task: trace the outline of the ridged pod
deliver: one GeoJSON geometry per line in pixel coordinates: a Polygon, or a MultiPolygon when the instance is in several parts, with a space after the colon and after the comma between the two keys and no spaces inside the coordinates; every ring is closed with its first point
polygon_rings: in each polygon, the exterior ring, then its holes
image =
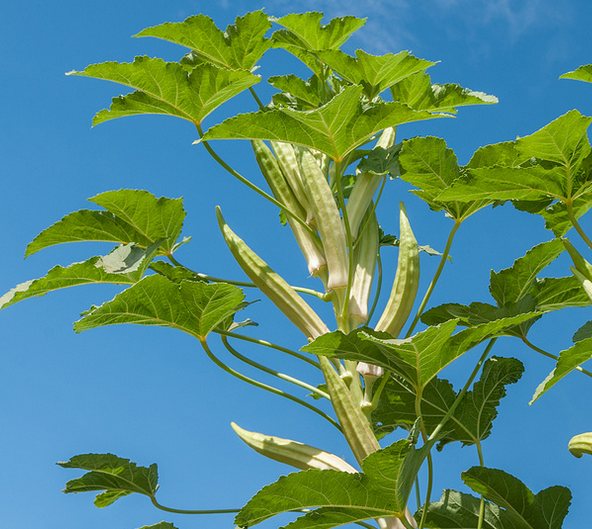
{"type": "Polygon", "coordinates": [[[574,436],[571,440],[570,439],[568,448],[571,454],[579,458],[584,454],[592,455],[592,433],[585,433],[574,436]]]}
{"type": "Polygon", "coordinates": [[[330,361],[325,356],[320,356],[319,360],[325,379],[333,407],[343,431],[345,437],[356,459],[360,463],[370,454],[380,449],[378,442],[367,419],[359,406],[354,401],[347,385],[335,370],[330,361]]]}
{"type": "Polygon", "coordinates": [[[316,313],[294,290],[284,279],[275,272],[239,237],[231,230],[224,220],[220,208],[216,207],[216,212],[219,225],[223,235],[224,239],[235,259],[243,270],[251,280],[288,318],[297,327],[311,340],[327,332],[328,328],[316,313]]]}
{"type": "MultiPolygon", "coordinates": [[[[354,239],[357,238],[359,228],[364,215],[370,205],[375,194],[382,180],[383,176],[367,171],[357,172],[356,181],[349,197],[346,208],[350,230],[354,239]]],[[[384,130],[381,136],[375,146],[387,149],[393,145],[396,137],[396,130],[393,126],[384,130]]]]}
{"type": "Polygon", "coordinates": [[[389,299],[383,313],[376,326],[376,330],[386,332],[397,338],[405,324],[412,310],[419,284],[419,249],[407,216],[404,204],[400,202],[400,237],[398,264],[395,278],[389,299]]]}
{"type": "Polygon", "coordinates": [[[377,262],[379,247],[379,228],[375,212],[368,209],[363,218],[366,227],[362,233],[354,251],[354,260],[355,266],[349,300],[349,307],[350,328],[355,328],[366,323],[368,316],[368,304],[377,262]]]}
{"type": "Polygon", "coordinates": [[[266,457],[302,470],[314,469],[325,470],[334,470],[357,474],[358,471],[342,459],[335,455],[317,448],[295,441],[244,430],[234,423],[231,423],[233,430],[249,447],[266,457]]]}
{"type": "MultiPolygon", "coordinates": [[[[308,214],[293,191],[280,167],[278,160],[262,140],[252,140],[251,144],[258,164],[275,198],[304,220],[308,214]]],[[[323,251],[307,229],[290,215],[286,215],[288,223],[300,248],[307,262],[309,273],[315,277],[325,278],[326,260],[323,251]]],[[[297,165],[295,157],[293,163],[297,165]]]]}
{"type": "Polygon", "coordinates": [[[347,250],[347,242],[345,228],[326,176],[319,166],[317,161],[307,148],[303,148],[298,150],[298,159],[304,187],[311,203],[312,208],[314,212],[315,222],[322,242],[328,270],[327,290],[340,292],[344,292],[348,284],[348,274],[349,266],[347,250]]]}

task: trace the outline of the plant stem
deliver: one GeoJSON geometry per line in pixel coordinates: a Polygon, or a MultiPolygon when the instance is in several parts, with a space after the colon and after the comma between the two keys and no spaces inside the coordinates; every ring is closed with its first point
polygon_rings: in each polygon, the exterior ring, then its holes
{"type": "Polygon", "coordinates": [[[159,504],[154,496],[150,496],[151,501],[154,506],[161,510],[172,513],[185,514],[217,514],[236,513],[240,512],[240,509],[228,509],[206,510],[189,510],[170,508],[159,504]]]}
{"type": "Polygon", "coordinates": [[[462,221],[456,220],[454,225],[449,234],[444,251],[437,269],[425,295],[414,319],[406,335],[406,338],[410,337],[418,322],[427,304],[439,278],[449,255],[450,250],[455,234],[461,225],[462,221]]]}
{"type": "MultiPolygon", "coordinates": [[[[524,335],[521,339],[528,347],[532,349],[536,352],[542,355],[552,359],[558,361],[560,357],[547,352],[531,343],[524,335]]],[[[580,366],[576,366],[575,369],[588,376],[592,378],[592,372],[585,369],[580,366]]]]}
{"type": "Polygon", "coordinates": [[[312,359],[300,353],[270,342],[225,330],[217,328],[213,330],[218,334],[246,341],[277,350],[287,354],[305,362],[319,369],[320,369],[319,363],[312,359]]]}
{"type": "MultiPolygon", "coordinates": [[[[478,523],[477,529],[482,529],[484,519],[485,507],[485,497],[481,494],[478,523]]],[[[484,467],[484,461],[481,444],[479,440],[477,440],[476,445],[478,453],[479,461],[481,467],[484,467]]]]}
{"type": "Polygon", "coordinates": [[[228,373],[234,376],[240,380],[259,388],[283,397],[299,404],[307,408],[316,413],[328,421],[340,431],[341,431],[340,425],[331,417],[321,410],[307,402],[279,389],[254,380],[227,366],[216,357],[210,349],[205,339],[199,339],[201,345],[209,358],[219,367],[228,373]]]}
{"type": "Polygon", "coordinates": [[[592,242],[583,230],[579,224],[573,212],[573,202],[569,200],[566,204],[567,211],[569,218],[577,232],[590,249],[592,249],[592,242]]]}
{"type": "Polygon", "coordinates": [[[222,335],[221,339],[226,348],[233,356],[253,367],[280,379],[308,390],[322,398],[330,400],[330,396],[325,392],[305,382],[283,373],[278,372],[274,370],[256,362],[241,354],[228,343],[228,337],[222,335]]]}
{"type": "Polygon", "coordinates": [[[464,386],[457,396],[454,402],[448,410],[441,421],[436,427],[430,436],[428,442],[432,443],[432,444],[436,442],[438,436],[462,399],[465,395],[479,371],[481,367],[487,358],[493,346],[497,340],[497,338],[493,338],[489,342],[468,379],[464,386]]]}
{"type": "MultiPolygon", "coordinates": [[[[201,140],[201,144],[203,144],[207,151],[212,157],[217,162],[228,172],[242,183],[270,202],[275,205],[293,218],[303,226],[310,234],[314,240],[318,240],[318,236],[306,222],[293,212],[285,205],[281,203],[272,196],[254,184],[231,167],[214,151],[207,141],[201,140]]],[[[200,125],[196,125],[200,139],[203,138],[203,131],[200,125]]]]}
{"type": "Polygon", "coordinates": [[[249,90],[251,94],[257,103],[259,110],[264,111],[265,109],[265,107],[261,101],[252,87],[249,87],[249,90]]]}
{"type": "MultiPolygon", "coordinates": [[[[249,288],[258,288],[253,282],[247,282],[231,280],[216,277],[197,272],[183,265],[171,255],[168,255],[169,260],[176,266],[184,268],[188,270],[204,281],[207,281],[217,283],[224,283],[240,287],[249,288]]],[[[297,292],[311,295],[328,303],[328,297],[326,293],[304,287],[291,286],[291,288],[297,292]]]]}
{"type": "Polygon", "coordinates": [[[377,286],[376,291],[370,311],[369,310],[368,317],[366,323],[367,324],[369,323],[376,309],[380,295],[382,287],[383,271],[382,266],[382,262],[380,254],[380,247],[379,247],[377,259],[377,286]]]}
{"type": "Polygon", "coordinates": [[[421,519],[419,525],[419,529],[423,529],[427,515],[428,508],[427,507],[430,502],[433,485],[433,461],[431,455],[431,450],[427,453],[428,475],[426,494],[426,498],[422,512],[421,519]]]}

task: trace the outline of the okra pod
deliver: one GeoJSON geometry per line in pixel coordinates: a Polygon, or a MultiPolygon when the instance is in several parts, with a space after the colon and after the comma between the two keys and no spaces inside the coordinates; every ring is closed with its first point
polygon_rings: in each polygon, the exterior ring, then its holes
{"type": "Polygon", "coordinates": [[[561,239],[572,260],[574,264],[576,269],[589,280],[592,280],[592,266],[575,248],[568,239],[561,239]]]}
{"type": "Polygon", "coordinates": [[[368,316],[368,304],[378,257],[379,245],[379,228],[375,213],[369,208],[363,218],[366,226],[358,241],[354,251],[354,258],[355,268],[353,276],[348,308],[349,310],[350,328],[355,328],[366,323],[368,316]]]}
{"type": "Polygon", "coordinates": [[[345,437],[356,459],[360,464],[367,456],[380,448],[371,426],[360,407],[354,401],[346,383],[335,370],[329,359],[320,355],[319,360],[325,379],[333,407],[343,431],[345,437]]]}
{"type": "Polygon", "coordinates": [[[333,454],[296,441],[248,431],[241,428],[233,422],[231,426],[240,439],[257,452],[269,458],[292,466],[302,470],[314,469],[325,470],[334,470],[352,473],[359,472],[344,460],[333,454]]]}
{"type": "MultiPolygon", "coordinates": [[[[357,177],[346,206],[348,220],[352,237],[356,239],[362,218],[370,205],[383,177],[368,171],[357,171],[357,177]]],[[[380,147],[386,149],[391,147],[394,143],[396,135],[396,131],[395,127],[391,127],[384,130],[381,136],[376,143],[376,147],[380,147]]]]}
{"type": "Polygon", "coordinates": [[[412,310],[419,284],[419,249],[408,219],[404,204],[400,202],[400,239],[397,271],[389,299],[383,313],[376,326],[376,330],[386,332],[396,338],[404,326],[412,310]]]}
{"type": "Polygon", "coordinates": [[[294,290],[282,277],[275,272],[239,237],[231,230],[224,220],[220,208],[216,207],[216,212],[219,225],[226,243],[237,262],[251,280],[288,318],[297,327],[311,340],[327,332],[328,328],[316,313],[294,290]]]}
{"type": "Polygon", "coordinates": [[[339,294],[346,291],[348,283],[349,266],[347,248],[347,239],[344,225],[326,176],[319,166],[317,161],[308,149],[303,148],[298,150],[298,159],[304,186],[314,211],[316,224],[323,246],[328,272],[327,289],[335,291],[339,294]]]}
{"type": "MultiPolygon", "coordinates": [[[[262,140],[252,140],[251,144],[258,164],[274,196],[283,204],[302,219],[306,217],[307,213],[293,192],[283,173],[275,156],[262,140]]],[[[310,275],[323,279],[326,266],[326,260],[322,249],[309,231],[299,222],[287,214],[287,221],[306,260],[310,275]]]]}

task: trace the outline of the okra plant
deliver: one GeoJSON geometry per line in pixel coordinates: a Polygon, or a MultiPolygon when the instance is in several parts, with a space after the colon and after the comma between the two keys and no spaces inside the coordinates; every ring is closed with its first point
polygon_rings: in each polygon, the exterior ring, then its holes
{"type": "MultiPolygon", "coordinates": [[[[453,116],[459,106],[493,104],[497,98],[453,84],[434,84],[426,70],[435,64],[405,52],[375,56],[359,50],[352,57],[339,49],[365,22],[349,15],[323,24],[321,13],[291,14],[278,19],[259,11],[240,17],[223,32],[204,14],[146,29],[136,36],[167,40],[185,48],[178,63],[140,56],[130,63],[105,62],[69,74],[112,81],[132,89],[94,117],[93,125],[121,117],[157,113],[187,120],[196,127],[199,156],[212,155],[221,169],[250,188],[250,199],[271,201],[302,252],[307,287],[294,287],[249,246],[250,235],[227,223],[220,207],[215,210],[222,238],[247,278],[220,279],[179,257],[189,238],[182,234],[185,213],[181,199],[157,198],[146,190],[107,191],[89,199],[100,208],[73,212],[39,234],[27,247],[26,256],[56,244],[80,241],[107,241],[117,245],[110,254],[50,270],[44,277],[22,283],[0,298],[0,308],[61,288],[92,283],[114,283],[125,288],[111,300],[89,309],[74,326],[77,332],[122,322],[178,328],[197,339],[207,357],[231,376],[304,406],[341,432],[352,451],[348,460],[306,443],[306,431],[299,440],[284,439],[275,432],[255,433],[233,423],[233,430],[248,447],[295,470],[257,492],[241,509],[183,511],[162,506],[156,498],[158,477],[156,464],[144,467],[112,454],[80,454],[59,465],[86,472],[67,483],[65,493],[96,491],[95,505],[102,508],[131,493],[146,494],[157,509],[190,514],[235,513],[235,525],[246,528],[285,512],[295,513],[289,529],[330,528],[353,523],[369,528],[560,528],[568,511],[572,494],[563,486],[552,486],[534,494],[519,478],[484,464],[482,443],[489,435],[507,386],[520,380],[524,367],[518,359],[492,355],[498,336],[513,336],[557,364],[534,394],[533,402],[573,370],[592,377],[581,365],[592,356],[592,323],[585,324],[574,336],[575,344],[557,356],[529,342],[529,329],[548,312],[568,307],[588,307],[592,301],[592,267],[564,236],[572,227],[592,250],[592,243],[577,221],[590,208],[592,153],[586,132],[592,120],[574,110],[527,137],[480,148],[463,167],[443,140],[432,136],[405,139],[405,124],[453,116]],[[534,247],[509,268],[491,274],[490,291],[495,303],[446,304],[430,308],[430,298],[449,259],[454,237],[465,221],[485,207],[506,203],[544,218],[552,239],[534,247]],[[402,196],[389,210],[399,212],[399,232],[394,235],[383,232],[377,214],[384,187],[394,185],[402,179],[452,228],[441,254],[417,242],[402,196]],[[475,447],[479,464],[461,473],[468,492],[445,490],[440,500],[432,496],[434,449],[443,450],[452,442],[475,447]],[[303,334],[301,344],[273,344],[254,334],[248,306],[262,294],[303,334]],[[315,367],[324,382],[300,380],[253,361],[239,351],[241,342],[257,343],[315,367]],[[261,100],[257,67],[273,47],[301,60],[311,76],[277,75],[265,80],[275,90],[270,101],[261,100]],[[266,186],[223,159],[216,150],[219,140],[248,140],[266,186]],[[472,348],[480,348],[480,357],[458,391],[440,373],[472,348]],[[219,358],[221,348],[243,362],[294,387],[294,394],[248,377],[219,358]],[[245,92],[252,94],[253,107],[205,128],[204,121],[214,112],[221,117],[228,101],[245,92]],[[574,262],[573,275],[559,278],[538,277],[566,248],[574,262]],[[381,251],[387,246],[399,246],[394,284],[383,286],[381,251]],[[439,259],[433,278],[420,278],[420,261],[439,259]],[[321,318],[314,304],[329,303],[335,318],[321,318]]],[[[573,438],[569,448],[577,456],[591,452],[591,433],[573,438]]],[[[592,65],[565,75],[592,83],[592,65]]],[[[150,528],[171,529],[174,524],[164,521],[150,528]]]]}

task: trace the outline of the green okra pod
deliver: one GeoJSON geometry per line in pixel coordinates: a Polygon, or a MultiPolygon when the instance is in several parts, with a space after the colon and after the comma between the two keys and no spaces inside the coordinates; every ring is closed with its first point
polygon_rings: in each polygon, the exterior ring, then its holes
{"type": "Polygon", "coordinates": [[[341,216],[325,174],[321,169],[317,161],[308,149],[304,148],[298,150],[298,160],[305,190],[309,198],[314,213],[316,226],[320,235],[327,264],[328,277],[326,286],[328,290],[335,291],[339,294],[346,291],[348,283],[349,267],[346,232],[341,216]]]}
{"type": "Polygon", "coordinates": [[[379,227],[374,210],[368,209],[364,217],[365,228],[358,241],[354,251],[354,259],[355,267],[353,276],[348,308],[349,310],[350,328],[355,328],[366,323],[368,318],[368,306],[378,257],[379,245],[379,227]]]}
{"type": "Polygon", "coordinates": [[[360,463],[370,454],[380,449],[379,444],[368,420],[359,405],[355,403],[346,383],[335,370],[330,360],[320,355],[319,360],[325,379],[333,407],[343,431],[345,437],[356,459],[360,463]]]}
{"type": "MultiPolygon", "coordinates": [[[[289,208],[302,219],[308,215],[286,179],[277,159],[272,152],[262,140],[252,140],[251,144],[259,167],[271,190],[276,199],[289,208]]],[[[309,272],[313,277],[325,278],[326,260],[323,251],[318,242],[304,226],[289,215],[287,215],[287,221],[302,252],[307,262],[309,272]]]]}
{"type": "MultiPolygon", "coordinates": [[[[382,180],[383,176],[367,171],[356,171],[357,175],[356,180],[347,203],[347,215],[351,233],[353,238],[357,238],[358,232],[363,216],[370,205],[375,194],[382,180]]],[[[381,136],[375,146],[387,149],[393,145],[396,137],[396,127],[391,127],[384,130],[381,136]]]]}
{"type": "Polygon", "coordinates": [[[250,279],[288,318],[297,327],[311,340],[327,332],[328,328],[322,320],[316,313],[281,276],[275,272],[239,237],[231,230],[224,220],[220,208],[216,207],[216,212],[219,225],[226,243],[235,259],[250,279]]]}
{"type": "Polygon", "coordinates": [[[405,324],[412,310],[419,284],[419,249],[407,216],[404,204],[400,202],[400,237],[398,265],[394,282],[388,302],[376,326],[376,330],[386,332],[397,338],[405,324]]]}
{"type": "Polygon", "coordinates": [[[257,452],[269,458],[289,465],[302,470],[314,469],[325,470],[334,470],[357,474],[357,470],[344,460],[333,454],[296,441],[244,430],[234,423],[231,423],[232,428],[242,441],[257,452]]]}

